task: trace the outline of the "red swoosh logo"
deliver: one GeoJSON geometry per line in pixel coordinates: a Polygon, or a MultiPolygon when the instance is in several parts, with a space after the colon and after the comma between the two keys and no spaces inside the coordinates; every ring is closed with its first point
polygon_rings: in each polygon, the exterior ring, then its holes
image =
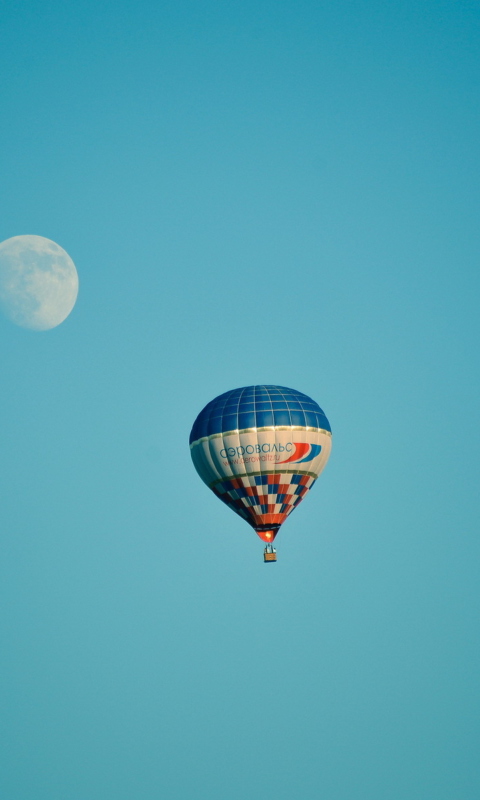
{"type": "Polygon", "coordinates": [[[297,461],[306,456],[310,448],[310,444],[306,443],[294,443],[295,449],[294,453],[289,456],[286,460],[279,462],[275,462],[278,464],[284,464],[297,461]]]}

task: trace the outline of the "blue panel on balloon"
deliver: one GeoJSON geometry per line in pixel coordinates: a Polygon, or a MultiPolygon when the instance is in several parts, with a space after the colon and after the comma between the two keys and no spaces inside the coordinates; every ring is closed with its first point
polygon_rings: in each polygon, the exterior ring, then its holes
{"type": "Polygon", "coordinates": [[[291,423],[292,425],[305,427],[306,425],[305,419],[305,415],[303,411],[292,408],[290,411],[291,423]]]}
{"type": "Polygon", "coordinates": [[[284,410],[274,410],[275,425],[280,426],[288,426],[292,425],[289,411],[286,409],[284,410]]]}
{"type": "Polygon", "coordinates": [[[226,392],[207,404],[195,421],[190,436],[190,443],[205,436],[237,429],[252,427],[266,427],[273,424],[284,426],[290,425],[316,427],[331,431],[330,425],[321,408],[308,396],[295,390],[280,386],[264,385],[245,387],[226,392]]]}
{"type": "Polygon", "coordinates": [[[239,429],[251,428],[255,427],[255,415],[253,411],[249,411],[247,412],[240,412],[238,416],[238,425],[239,429]]]}
{"type": "Polygon", "coordinates": [[[223,431],[228,431],[237,429],[237,424],[238,418],[237,414],[230,414],[232,415],[225,414],[222,419],[222,427],[223,431]]]}
{"type": "Polygon", "coordinates": [[[270,411],[257,411],[256,416],[256,427],[260,427],[273,426],[274,422],[273,413],[270,409],[270,411]]]}

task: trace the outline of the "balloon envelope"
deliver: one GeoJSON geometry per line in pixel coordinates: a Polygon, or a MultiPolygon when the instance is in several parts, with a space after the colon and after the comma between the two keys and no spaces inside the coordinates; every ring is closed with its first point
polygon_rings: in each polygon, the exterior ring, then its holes
{"type": "Polygon", "coordinates": [[[244,387],[226,392],[208,403],[198,416],[190,434],[191,455],[196,469],[202,479],[222,501],[249,523],[265,542],[273,541],[281,525],[309,491],[325,466],[330,453],[332,436],[330,425],[324,413],[316,402],[303,393],[285,387],[269,385],[244,387]]]}

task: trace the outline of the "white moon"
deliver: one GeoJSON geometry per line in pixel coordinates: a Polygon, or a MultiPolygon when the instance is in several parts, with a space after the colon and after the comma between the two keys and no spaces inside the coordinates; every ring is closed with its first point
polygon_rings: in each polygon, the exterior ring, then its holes
{"type": "Polygon", "coordinates": [[[72,259],[58,244],[42,236],[30,235],[23,235],[10,238],[0,243],[0,308],[8,319],[22,327],[38,331],[51,329],[62,323],[74,307],[78,293],[78,275],[72,259]]]}

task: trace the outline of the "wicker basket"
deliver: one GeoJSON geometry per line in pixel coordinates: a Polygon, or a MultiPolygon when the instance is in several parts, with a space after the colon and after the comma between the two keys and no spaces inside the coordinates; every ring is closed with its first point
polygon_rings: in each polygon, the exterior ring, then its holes
{"type": "Polygon", "coordinates": [[[276,552],[264,552],[264,561],[265,563],[272,562],[276,562],[277,558],[276,552]]]}

